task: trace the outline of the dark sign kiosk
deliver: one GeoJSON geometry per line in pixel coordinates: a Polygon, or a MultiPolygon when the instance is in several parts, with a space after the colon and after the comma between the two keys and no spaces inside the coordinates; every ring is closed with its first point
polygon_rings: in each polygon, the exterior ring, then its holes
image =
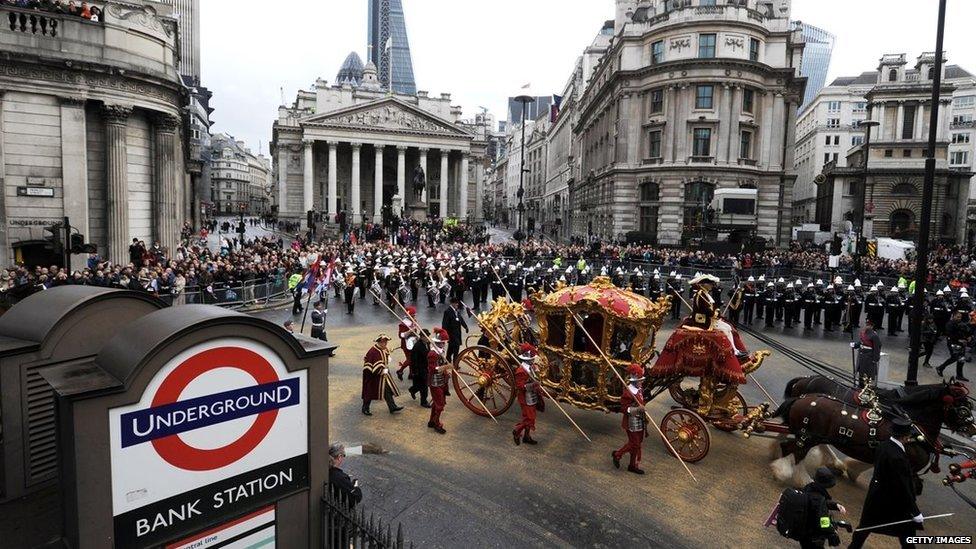
{"type": "MultiPolygon", "coordinates": [[[[206,548],[211,547],[309,547],[322,545],[320,497],[328,476],[328,354],[334,346],[316,340],[297,338],[273,323],[216,307],[194,305],[151,310],[124,323],[96,315],[86,322],[112,334],[94,356],[38,370],[56,394],[62,511],[62,537],[68,546],[81,548],[128,547],[206,548]]],[[[33,295],[12,310],[31,305],[33,295]]]]}

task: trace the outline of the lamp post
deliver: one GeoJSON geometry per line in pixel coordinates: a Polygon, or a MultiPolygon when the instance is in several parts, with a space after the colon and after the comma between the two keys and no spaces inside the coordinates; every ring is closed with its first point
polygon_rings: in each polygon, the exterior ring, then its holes
{"type": "Polygon", "coordinates": [[[929,137],[922,197],[922,208],[918,240],[912,314],[910,320],[910,348],[909,361],[905,385],[910,386],[917,385],[918,366],[921,342],[920,331],[925,305],[925,290],[928,273],[928,263],[930,229],[936,170],[936,146],[938,137],[942,76],[944,36],[947,0],[940,0],[939,5],[933,84],[930,113],[929,137]]]}
{"type": "Polygon", "coordinates": [[[866,200],[866,192],[868,169],[870,155],[871,133],[872,128],[880,125],[880,122],[870,119],[861,122],[860,125],[866,128],[866,135],[863,150],[863,159],[861,169],[861,181],[859,186],[858,195],[856,206],[856,215],[854,229],[855,242],[854,253],[854,273],[857,278],[861,278],[862,273],[861,254],[861,240],[863,237],[865,218],[866,200]]]}
{"type": "Polygon", "coordinates": [[[532,96],[524,95],[516,96],[515,100],[522,104],[521,152],[519,182],[519,187],[517,193],[518,204],[517,208],[518,214],[518,225],[514,237],[519,244],[525,239],[525,234],[523,226],[523,220],[525,207],[524,202],[524,176],[526,171],[525,164],[526,160],[525,155],[525,151],[526,143],[525,138],[527,115],[527,105],[535,100],[532,96]]]}

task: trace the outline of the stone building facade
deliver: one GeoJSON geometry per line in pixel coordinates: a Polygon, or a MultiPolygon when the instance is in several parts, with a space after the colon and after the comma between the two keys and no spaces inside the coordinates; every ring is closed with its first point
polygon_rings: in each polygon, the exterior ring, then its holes
{"type": "Polygon", "coordinates": [[[423,90],[414,95],[390,94],[380,88],[374,64],[368,62],[360,84],[331,85],[319,79],[313,89],[300,91],[292,105],[279,107],[279,117],[273,127],[272,156],[278,184],[279,218],[306,221],[309,210],[321,214],[323,220],[334,222],[341,211],[349,222],[382,221],[389,215],[417,218],[436,217],[480,221],[483,190],[485,144],[474,127],[460,121],[461,108],[451,105],[449,93],[433,98],[423,90]],[[413,179],[418,167],[423,167],[427,184],[422,193],[414,192],[413,179]]]}
{"type": "Polygon", "coordinates": [[[754,188],[759,192],[755,221],[745,228],[776,246],[789,242],[795,113],[803,98],[805,82],[798,71],[803,50],[802,36],[790,24],[791,1],[738,0],[724,4],[705,0],[622,0],[618,2],[616,36],[587,81],[578,103],[578,120],[573,128],[578,142],[580,174],[569,189],[572,235],[606,239],[621,238],[628,232],[644,229],[660,244],[681,244],[699,233],[704,208],[717,188],[754,188]]]}
{"type": "Polygon", "coordinates": [[[100,22],[2,5],[0,16],[5,23],[0,33],[0,174],[4,189],[0,196],[0,244],[6,263],[56,264],[62,261],[45,245],[46,228],[68,216],[71,225],[96,246],[103,258],[126,263],[131,239],[155,240],[171,250],[177,245],[182,223],[189,211],[185,162],[184,110],[187,94],[177,71],[177,23],[161,4],[106,2],[100,22]]]}
{"type": "MultiPolygon", "coordinates": [[[[871,143],[858,146],[848,152],[846,168],[832,162],[827,164],[818,185],[816,223],[835,232],[845,232],[857,215],[862,181],[864,185],[865,237],[890,237],[909,240],[916,239],[921,217],[922,188],[928,148],[935,55],[930,53],[919,56],[913,68],[909,68],[905,54],[884,55],[880,62],[874,86],[866,93],[867,119],[880,123],[872,131],[871,143]]],[[[952,107],[957,89],[951,82],[944,82],[940,92],[936,148],[934,152],[936,171],[930,233],[932,240],[949,244],[966,242],[972,235],[967,222],[972,168],[952,161],[950,135],[957,130],[952,107]]]]}

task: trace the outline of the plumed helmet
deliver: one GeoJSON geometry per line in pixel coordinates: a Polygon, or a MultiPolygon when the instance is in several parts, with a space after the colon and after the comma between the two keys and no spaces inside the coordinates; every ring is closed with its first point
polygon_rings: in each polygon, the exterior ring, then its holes
{"type": "Polygon", "coordinates": [[[407,314],[411,316],[415,316],[417,312],[416,307],[412,306],[408,306],[406,309],[407,314]]]}
{"type": "Polygon", "coordinates": [[[445,343],[449,341],[449,336],[446,330],[442,328],[434,328],[432,335],[432,341],[435,343],[445,343]]]}
{"type": "Polygon", "coordinates": [[[639,364],[633,363],[628,367],[627,372],[629,381],[636,381],[643,380],[644,376],[644,369],[639,364]]]}
{"type": "Polygon", "coordinates": [[[533,345],[529,343],[523,343],[519,349],[519,359],[527,361],[535,359],[538,354],[537,348],[533,345]]]}

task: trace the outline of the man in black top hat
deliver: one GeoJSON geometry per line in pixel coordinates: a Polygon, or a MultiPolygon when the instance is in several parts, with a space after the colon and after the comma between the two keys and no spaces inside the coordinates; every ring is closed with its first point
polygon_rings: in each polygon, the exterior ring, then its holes
{"type": "Polygon", "coordinates": [[[907,420],[899,418],[892,421],[891,438],[880,445],[877,450],[873,476],[866,497],[859,526],[852,539],[850,549],[860,549],[870,534],[878,534],[897,537],[902,547],[915,547],[905,539],[913,535],[923,526],[923,517],[916,503],[915,475],[912,470],[905,448],[913,439],[913,425],[907,420]],[[863,529],[899,521],[907,521],[900,524],[867,530],[863,529]]]}

